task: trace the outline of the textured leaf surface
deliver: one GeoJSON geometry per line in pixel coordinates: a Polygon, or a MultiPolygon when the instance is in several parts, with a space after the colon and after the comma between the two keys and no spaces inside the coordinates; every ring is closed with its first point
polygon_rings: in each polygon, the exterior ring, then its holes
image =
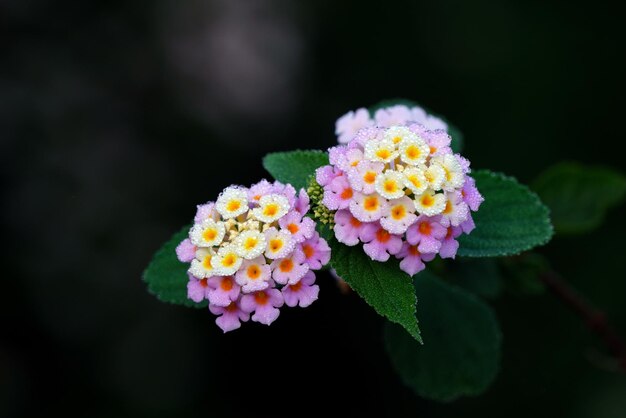
{"type": "Polygon", "coordinates": [[[424,341],[423,345],[418,344],[396,325],[388,323],[385,328],[385,345],[393,366],[405,384],[414,390],[420,396],[440,401],[450,401],[462,396],[471,396],[480,394],[492,383],[499,369],[501,335],[493,311],[476,297],[460,289],[447,284],[427,272],[422,272],[415,277],[415,284],[419,305],[420,324],[424,341]]]}
{"type": "Polygon", "coordinates": [[[148,284],[148,290],[160,300],[165,302],[199,308],[207,306],[206,302],[200,303],[195,303],[187,298],[187,285],[188,279],[187,274],[188,264],[182,263],[177,259],[175,251],[178,244],[188,236],[189,226],[183,228],[178,232],[157,251],[143,274],[143,280],[148,284]]]}
{"type": "Polygon", "coordinates": [[[602,167],[585,166],[577,163],[562,163],[548,169],[534,182],[533,188],[551,210],[552,219],[557,233],[573,234],[586,232],[600,225],[608,209],[622,201],[626,193],[626,178],[621,174],[613,170],[602,167]]]}
{"type": "Polygon", "coordinates": [[[369,108],[368,111],[373,119],[376,110],[397,105],[403,105],[410,107],[418,106],[425,110],[427,114],[431,115],[443,120],[448,126],[448,133],[452,139],[451,146],[454,152],[459,153],[462,151],[463,145],[463,135],[461,131],[444,117],[432,112],[427,108],[416,102],[410,100],[397,98],[397,99],[384,100],[369,108]]]}
{"type": "Polygon", "coordinates": [[[472,214],[477,228],[468,235],[462,235],[459,239],[460,244],[458,255],[472,257],[491,257],[517,254],[548,242],[553,234],[548,208],[542,203],[537,195],[511,177],[485,170],[472,172],[479,190],[483,195],[485,200],[478,211],[472,214]]]}
{"type": "Polygon", "coordinates": [[[332,240],[330,244],[332,249],[331,265],[337,272],[350,286],[360,296],[381,315],[402,326],[415,340],[422,342],[416,316],[416,300],[414,288],[410,277],[399,269],[398,265],[394,260],[383,263],[372,261],[363,251],[362,246],[349,247],[332,240]]]}
{"type": "Polygon", "coordinates": [[[299,150],[295,151],[272,153],[265,156],[263,160],[263,166],[275,179],[283,183],[289,183],[298,190],[298,189],[307,187],[309,177],[315,174],[315,170],[320,167],[328,164],[328,153],[317,150],[310,150],[308,151],[299,150]]]}

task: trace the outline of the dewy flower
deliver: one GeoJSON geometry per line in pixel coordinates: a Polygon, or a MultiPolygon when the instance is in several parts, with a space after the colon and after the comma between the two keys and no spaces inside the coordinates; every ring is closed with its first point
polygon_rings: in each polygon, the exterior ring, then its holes
{"type": "MultiPolygon", "coordinates": [[[[388,127],[406,125],[412,123],[418,123],[422,125],[427,129],[431,131],[447,131],[448,125],[441,119],[432,115],[428,115],[422,108],[418,106],[396,105],[377,109],[372,116],[367,109],[363,108],[348,112],[337,120],[335,132],[339,143],[346,144],[355,138],[357,133],[364,128],[377,126],[378,127],[388,127]]],[[[437,139],[435,139],[433,146],[438,147],[440,146],[437,139]]]]}
{"type": "Polygon", "coordinates": [[[333,218],[332,226],[337,240],[347,246],[363,245],[363,251],[374,261],[385,262],[392,256],[401,260],[400,268],[409,274],[414,275],[425,268],[425,263],[434,259],[437,254],[443,258],[454,258],[459,246],[457,239],[462,233],[470,233],[475,226],[470,212],[478,210],[483,198],[470,175],[470,162],[458,154],[454,154],[450,146],[451,138],[439,125],[434,131],[421,124],[410,121],[416,116],[428,118],[424,112],[403,105],[377,111],[374,122],[365,124],[346,144],[334,147],[329,152],[330,165],[318,168],[315,179],[323,190],[323,198],[316,197],[318,204],[325,208],[333,218]]]}
{"type": "MultiPolygon", "coordinates": [[[[315,271],[320,269],[330,260],[330,248],[326,242],[315,230],[315,221],[306,216],[310,207],[309,197],[303,188],[298,195],[292,186],[264,180],[248,188],[233,186],[226,188],[215,201],[199,205],[188,237],[175,248],[179,261],[189,264],[188,298],[195,302],[209,301],[209,311],[218,316],[216,323],[225,332],[239,328],[241,323],[250,320],[268,325],[277,319],[282,305],[307,307],[317,299],[319,288],[315,283],[315,271]]],[[[338,203],[346,207],[351,202],[341,203],[342,187],[353,192],[347,180],[342,183],[338,180],[333,190],[339,190],[338,203]]],[[[358,152],[352,154],[343,162],[352,168],[351,158],[358,162],[360,158],[358,152]]],[[[329,173],[329,184],[339,177],[332,169],[329,173]]]]}

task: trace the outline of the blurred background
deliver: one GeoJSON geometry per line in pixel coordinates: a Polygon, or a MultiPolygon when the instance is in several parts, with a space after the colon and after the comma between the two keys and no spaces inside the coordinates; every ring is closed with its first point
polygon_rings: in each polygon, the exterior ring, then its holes
{"type": "MultiPolygon", "coordinates": [[[[522,1],[360,1],[214,0],[92,1],[0,0],[0,181],[2,185],[2,302],[0,306],[0,417],[63,415],[67,417],[276,416],[323,413],[434,417],[565,417],[622,418],[626,416],[626,377],[606,370],[595,359],[605,349],[580,320],[550,295],[531,297],[508,294],[493,302],[504,334],[502,371],[486,394],[445,405],[417,398],[394,374],[381,342],[381,319],[357,297],[342,295],[330,276],[320,275],[321,299],[307,310],[286,310],[270,328],[255,324],[223,336],[208,312],[163,304],[147,293],[140,276],[155,250],[194,215],[195,205],[207,201],[231,183],[249,184],[265,176],[260,157],[270,151],[329,147],[334,143],[334,121],[346,111],[394,97],[408,97],[447,117],[466,134],[465,152],[475,167],[504,171],[526,183],[554,162],[572,160],[626,170],[622,153],[626,61],[623,15],[608,2],[522,1]]],[[[626,267],[623,262],[626,222],[623,205],[609,213],[603,227],[585,236],[556,239],[542,251],[567,280],[605,311],[617,329],[626,335],[626,267]]]]}

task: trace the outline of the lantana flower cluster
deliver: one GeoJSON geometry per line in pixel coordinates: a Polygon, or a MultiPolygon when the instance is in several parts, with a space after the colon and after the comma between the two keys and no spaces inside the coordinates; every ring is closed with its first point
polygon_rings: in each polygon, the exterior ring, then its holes
{"type": "Polygon", "coordinates": [[[179,261],[191,264],[188,271],[188,298],[195,302],[208,300],[210,312],[218,316],[216,323],[225,332],[239,328],[241,323],[250,320],[268,325],[277,319],[282,305],[307,307],[318,298],[319,288],[315,283],[315,271],[320,269],[330,260],[330,248],[326,242],[315,230],[316,223],[306,215],[309,209],[309,198],[304,188],[297,194],[293,186],[264,180],[248,188],[235,185],[224,189],[215,202],[199,205],[189,237],[179,244],[176,250],[179,261]]]}
{"type": "Polygon", "coordinates": [[[430,130],[448,130],[448,126],[446,122],[436,116],[428,114],[424,109],[418,106],[409,107],[405,105],[399,104],[381,108],[375,111],[372,118],[370,112],[365,108],[360,108],[354,111],[350,111],[337,120],[335,131],[339,144],[347,144],[356,134],[359,130],[363,128],[376,126],[381,127],[388,127],[410,123],[418,123],[430,130]]]}
{"type": "Polygon", "coordinates": [[[457,239],[462,233],[470,233],[475,226],[470,212],[478,210],[483,200],[470,173],[470,162],[460,155],[452,153],[450,136],[443,130],[429,130],[418,122],[388,127],[367,127],[359,130],[347,145],[340,145],[329,150],[330,165],[318,168],[315,181],[323,188],[322,206],[333,212],[334,232],[338,241],[349,246],[363,244],[364,251],[373,260],[384,262],[393,256],[401,260],[400,268],[411,276],[426,268],[424,263],[433,260],[438,253],[443,258],[454,258],[459,246],[457,239]]]}

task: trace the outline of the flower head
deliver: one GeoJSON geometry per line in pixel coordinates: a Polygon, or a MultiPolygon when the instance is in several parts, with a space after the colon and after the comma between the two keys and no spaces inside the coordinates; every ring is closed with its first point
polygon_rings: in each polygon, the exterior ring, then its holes
{"type": "MultiPolygon", "coordinates": [[[[315,277],[313,270],[318,270],[330,260],[330,247],[315,231],[315,221],[306,216],[310,206],[310,199],[304,188],[298,192],[291,186],[277,182],[271,183],[264,180],[248,188],[233,186],[226,188],[219,196],[216,202],[209,202],[199,206],[188,237],[176,247],[176,256],[182,262],[189,263],[187,290],[188,298],[195,302],[209,301],[209,310],[218,317],[215,322],[225,332],[237,329],[252,316],[252,320],[268,325],[278,317],[280,308],[283,304],[283,291],[294,303],[287,306],[306,306],[316,300],[319,289],[314,283],[315,277]],[[306,283],[297,284],[306,277],[306,283]]],[[[331,174],[330,184],[337,175],[331,174]]]]}
{"type": "Polygon", "coordinates": [[[470,162],[452,151],[446,123],[419,108],[397,105],[377,110],[370,123],[365,123],[365,112],[359,113],[364,126],[346,143],[344,137],[340,142],[346,144],[331,148],[329,152],[329,165],[319,168],[316,173],[317,186],[323,190],[313,203],[315,213],[323,214],[325,223],[330,215],[334,223],[333,230],[338,241],[348,246],[363,245],[363,250],[371,259],[383,262],[394,256],[401,259],[400,267],[411,276],[424,268],[424,263],[430,261],[438,254],[444,258],[454,257],[458,248],[457,237],[463,233],[470,233],[475,226],[470,212],[478,209],[483,200],[470,175],[470,162]]]}

